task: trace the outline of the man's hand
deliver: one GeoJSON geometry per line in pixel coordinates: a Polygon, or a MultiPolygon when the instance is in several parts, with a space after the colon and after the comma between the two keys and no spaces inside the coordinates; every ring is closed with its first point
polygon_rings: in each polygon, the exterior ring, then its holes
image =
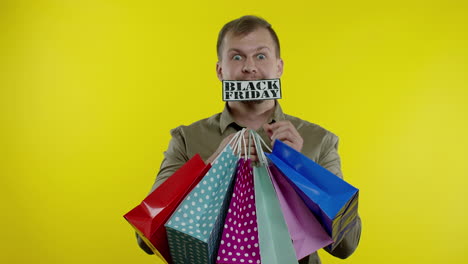
{"type": "Polygon", "coordinates": [[[272,141],[272,148],[276,139],[277,139],[283,142],[299,152],[301,152],[303,145],[303,139],[300,135],[297,130],[294,126],[290,121],[281,121],[271,124],[263,124],[263,128],[272,141]]]}
{"type": "Polygon", "coordinates": [[[244,134],[244,141],[242,142],[241,154],[245,159],[250,158],[252,162],[254,162],[258,161],[258,158],[254,140],[250,133],[251,128],[247,128],[244,134]],[[244,142],[245,142],[246,147],[244,149],[244,142]],[[250,150],[249,147],[249,139],[250,141],[250,150]],[[247,150],[247,153],[245,153],[245,150],[247,150]]]}

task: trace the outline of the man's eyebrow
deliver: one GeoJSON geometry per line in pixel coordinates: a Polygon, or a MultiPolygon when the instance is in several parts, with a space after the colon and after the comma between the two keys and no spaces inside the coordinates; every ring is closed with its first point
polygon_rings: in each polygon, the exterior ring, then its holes
{"type": "Polygon", "coordinates": [[[263,50],[261,49],[266,49],[270,50],[270,48],[266,46],[261,46],[257,48],[256,51],[263,50]]]}
{"type": "Polygon", "coordinates": [[[242,53],[242,51],[238,49],[234,48],[231,48],[228,50],[228,54],[230,52],[242,53]]]}
{"type": "MultiPolygon", "coordinates": [[[[231,48],[226,52],[231,53],[229,52],[243,53],[242,51],[236,48],[231,48]]],[[[258,47],[254,50],[257,52],[264,49],[270,50],[270,48],[266,46],[262,46],[258,47]]]]}

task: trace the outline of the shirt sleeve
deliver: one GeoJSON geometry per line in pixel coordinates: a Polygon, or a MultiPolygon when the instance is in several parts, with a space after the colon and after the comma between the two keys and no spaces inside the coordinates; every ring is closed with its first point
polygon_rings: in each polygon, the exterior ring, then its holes
{"type": "Polygon", "coordinates": [[[320,165],[339,177],[343,178],[341,170],[341,161],[337,151],[338,145],[339,140],[337,136],[328,131],[324,138],[318,162],[320,165]]]}
{"type": "Polygon", "coordinates": [[[178,127],[170,131],[172,137],[169,143],[168,149],[164,153],[164,158],[161,164],[159,172],[157,175],[156,180],[152,187],[151,192],[155,190],[158,187],[165,181],[175,172],[186,163],[189,159],[186,152],[186,147],[185,140],[182,134],[181,127],[178,127]]]}
{"type": "MultiPolygon", "coordinates": [[[[325,136],[324,142],[321,153],[318,163],[322,166],[341,178],[343,177],[341,170],[341,164],[337,149],[338,149],[338,137],[330,132],[325,136]]],[[[358,214],[355,224],[338,244],[334,250],[332,251],[327,248],[324,249],[334,256],[339,258],[344,259],[350,256],[355,250],[358,246],[361,234],[361,227],[362,223],[360,218],[358,214]]]]}
{"type": "MultiPolygon", "coordinates": [[[[172,137],[169,143],[168,149],[164,153],[164,158],[161,165],[159,172],[156,178],[155,182],[152,187],[150,193],[152,192],[164,182],[175,172],[187,162],[188,160],[186,152],[185,142],[184,138],[182,134],[181,127],[178,127],[170,131],[172,137]]],[[[138,244],[142,250],[143,250],[148,254],[154,254],[152,251],[139,236],[140,235],[136,234],[138,244]]]]}

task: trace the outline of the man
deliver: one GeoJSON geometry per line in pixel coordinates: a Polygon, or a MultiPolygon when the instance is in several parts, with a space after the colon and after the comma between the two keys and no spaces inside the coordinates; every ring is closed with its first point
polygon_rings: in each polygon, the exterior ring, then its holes
{"type": "MultiPolygon", "coordinates": [[[[231,101],[227,103],[223,112],[194,123],[189,126],[179,126],[171,131],[172,137],[167,150],[155,183],[152,190],[158,187],[179,168],[197,153],[208,163],[212,162],[232,137],[234,133],[243,128],[255,129],[268,144],[272,144],[276,138],[312,159],[341,178],[340,159],[337,153],[338,138],[333,134],[319,126],[289,115],[284,114],[277,100],[264,100],[260,101],[231,101]]],[[[245,16],[226,24],[219,33],[217,46],[218,60],[216,69],[219,80],[252,80],[280,78],[283,72],[283,62],[280,56],[280,47],[278,37],[268,22],[258,17],[252,16],[245,16]]],[[[340,258],[345,258],[352,254],[358,245],[361,231],[361,223],[359,218],[357,223],[331,254],[340,258]]],[[[315,253],[299,261],[302,263],[320,263],[319,256],[315,253]]],[[[148,253],[152,252],[139,238],[140,246],[148,253]]],[[[254,148],[252,149],[253,159],[256,159],[254,148]]]]}

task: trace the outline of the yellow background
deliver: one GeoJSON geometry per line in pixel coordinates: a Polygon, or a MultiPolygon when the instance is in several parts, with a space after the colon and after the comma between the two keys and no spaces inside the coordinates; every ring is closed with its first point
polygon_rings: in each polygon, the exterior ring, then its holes
{"type": "Polygon", "coordinates": [[[225,22],[245,14],[256,14],[264,17],[272,23],[280,37],[285,68],[282,80],[283,92],[282,106],[285,112],[322,125],[340,136],[340,150],[345,178],[360,189],[360,212],[363,222],[362,241],[356,253],[344,262],[321,252],[323,263],[468,263],[467,195],[468,100],[468,1],[411,1],[162,1],[62,0],[14,1],[4,0],[0,2],[0,70],[1,228],[0,263],[160,263],[152,256],[147,256],[137,246],[130,226],[121,216],[142,200],[151,187],[169,140],[169,130],[181,124],[188,124],[222,110],[220,84],[215,75],[215,44],[218,31],[225,22]]]}

